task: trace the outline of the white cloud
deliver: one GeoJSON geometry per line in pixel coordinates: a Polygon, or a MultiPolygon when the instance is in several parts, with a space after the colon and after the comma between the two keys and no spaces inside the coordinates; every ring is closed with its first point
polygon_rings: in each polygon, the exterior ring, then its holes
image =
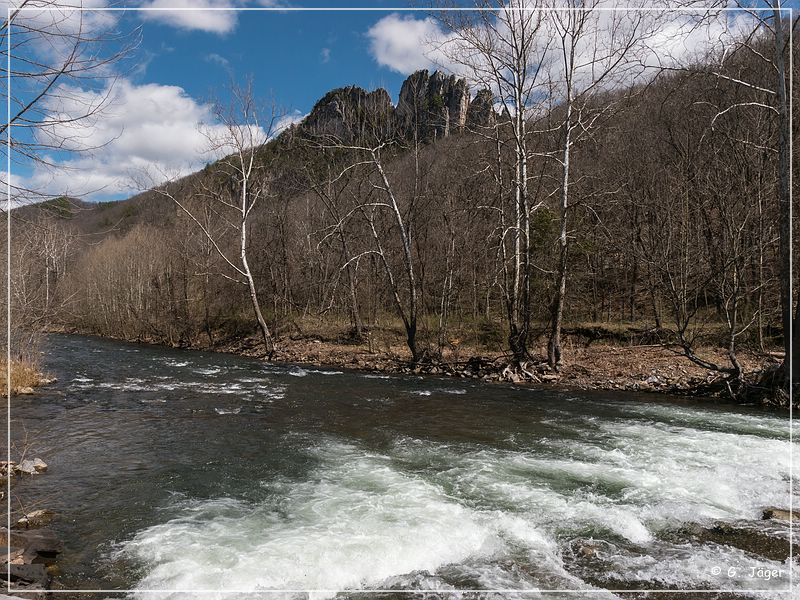
{"type": "Polygon", "coordinates": [[[331,55],[331,51],[330,48],[325,47],[327,48],[322,48],[321,52],[320,53],[320,59],[323,64],[329,63],[331,55]]]}
{"type": "Polygon", "coordinates": [[[230,61],[226,58],[216,53],[211,53],[205,56],[206,62],[213,63],[218,65],[222,67],[226,70],[230,70],[230,61]]]}
{"type": "Polygon", "coordinates": [[[309,113],[302,113],[297,109],[278,118],[275,123],[273,129],[273,137],[278,135],[292,125],[301,122],[309,113]]]}
{"type": "MultiPolygon", "coordinates": [[[[16,47],[14,53],[29,53],[46,60],[50,65],[63,61],[74,54],[77,38],[102,40],[104,35],[111,31],[118,22],[119,13],[103,10],[76,10],[76,6],[88,9],[101,9],[108,6],[107,0],[84,0],[79,3],[57,0],[32,0],[20,7],[19,13],[14,17],[12,32],[16,47]]],[[[20,6],[20,0],[0,0],[0,13],[6,14],[8,10],[20,6]]],[[[98,44],[88,43],[84,41],[82,58],[86,57],[98,44]]]]}
{"type": "MultiPolygon", "coordinates": [[[[630,84],[642,77],[648,77],[655,73],[655,67],[679,67],[731,45],[736,37],[753,27],[753,20],[746,12],[730,13],[711,10],[707,13],[686,11],[658,12],[606,9],[618,7],[618,0],[600,0],[598,7],[602,9],[591,14],[577,47],[575,82],[578,88],[589,85],[597,75],[611,69],[599,89],[607,89],[630,84]],[[620,48],[624,46],[627,37],[634,41],[621,62],[619,58],[620,48]]],[[[456,33],[444,30],[434,18],[393,13],[377,21],[367,32],[370,43],[370,52],[377,63],[405,75],[421,69],[441,69],[466,78],[474,88],[489,87],[499,94],[482,54],[466,48],[456,33]]],[[[564,65],[555,15],[566,13],[544,12],[542,27],[537,31],[532,61],[543,66],[542,93],[558,101],[558,91],[553,95],[546,78],[556,82],[563,81],[564,65]]],[[[504,45],[492,41],[507,36],[512,19],[488,18],[493,19],[491,30],[485,27],[479,35],[483,43],[494,46],[502,54],[504,45]]],[[[653,6],[648,0],[629,0],[628,6],[653,6]]],[[[531,98],[538,94],[532,89],[531,98]]]]}
{"type": "Polygon", "coordinates": [[[394,13],[379,20],[368,30],[367,35],[370,40],[371,53],[378,63],[402,74],[407,75],[421,69],[437,68],[437,57],[441,62],[442,56],[436,56],[436,43],[444,37],[444,33],[433,18],[418,19],[412,16],[404,16],[394,13]]]}
{"type": "Polygon", "coordinates": [[[186,30],[196,30],[219,34],[227,34],[234,30],[238,21],[238,13],[234,10],[222,10],[220,9],[236,7],[236,3],[232,3],[226,0],[151,0],[142,4],[143,8],[154,9],[142,11],[138,13],[144,20],[159,22],[186,30]]]}
{"type": "MultiPolygon", "coordinates": [[[[61,155],[52,159],[55,163],[54,169],[38,165],[33,174],[21,184],[51,194],[62,194],[100,199],[139,191],[135,180],[145,172],[167,174],[173,177],[188,174],[231,150],[223,146],[209,153],[209,138],[222,138],[227,132],[224,126],[215,121],[212,106],[198,102],[179,87],[154,84],[136,85],[127,80],[121,80],[114,86],[110,105],[99,117],[77,130],[66,124],[56,125],[40,134],[64,139],[66,151],[78,151],[68,157],[61,155]]],[[[58,95],[58,105],[52,103],[47,107],[53,115],[63,117],[84,112],[87,106],[100,104],[109,90],[93,91],[74,88],[58,95]]],[[[252,139],[264,139],[265,133],[260,130],[245,134],[252,139]]],[[[299,113],[293,119],[303,118],[299,113]]],[[[146,181],[153,184],[161,181],[146,181]]]]}

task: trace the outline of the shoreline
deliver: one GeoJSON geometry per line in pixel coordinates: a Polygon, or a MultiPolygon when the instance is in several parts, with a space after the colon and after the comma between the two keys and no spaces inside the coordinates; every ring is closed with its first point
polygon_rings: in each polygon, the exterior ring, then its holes
{"type": "MultiPolygon", "coordinates": [[[[507,354],[469,348],[446,351],[441,359],[422,362],[412,367],[409,353],[403,344],[394,344],[378,350],[369,342],[333,341],[311,334],[299,338],[280,338],[272,363],[289,365],[344,368],[361,372],[427,375],[488,382],[533,386],[554,390],[641,392],[695,399],[715,404],[735,403],[764,409],[786,411],[788,407],[769,402],[753,400],[746,401],[736,400],[725,394],[722,374],[701,368],[667,345],[626,345],[598,342],[581,345],[574,343],[559,374],[550,370],[541,354],[532,352],[534,358],[527,365],[529,378],[507,370],[507,354]]],[[[229,338],[210,344],[201,342],[176,344],[154,339],[129,339],[84,332],[69,328],[52,328],[45,333],[83,336],[160,347],[227,354],[265,360],[265,354],[258,337],[229,338]]],[[[779,363],[773,356],[766,357],[747,352],[740,356],[747,380],[754,380],[766,369],[779,363]]],[[[724,359],[724,351],[716,348],[702,348],[703,354],[724,359]]],[[[53,382],[43,375],[44,386],[53,382]]]]}

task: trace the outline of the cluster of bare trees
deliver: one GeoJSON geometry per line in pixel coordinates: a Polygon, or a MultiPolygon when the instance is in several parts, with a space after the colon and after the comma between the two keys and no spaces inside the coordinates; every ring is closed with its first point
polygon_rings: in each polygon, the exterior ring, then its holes
{"type": "MultiPolygon", "coordinates": [[[[781,11],[752,13],[751,28],[688,64],[648,65],[659,27],[649,12],[605,12],[599,2],[566,7],[580,10],[536,11],[510,0],[500,12],[447,12],[437,16],[447,37],[438,49],[495,107],[490,116],[459,134],[427,136],[429,106],[416,106],[399,127],[372,96],[345,89],[336,97],[340,120],[330,127],[301,125],[276,135],[277,111],[259,112],[250,88],[234,90],[232,108],[218,113],[219,127],[209,131],[210,151],[224,157],[193,176],[153,187],[145,196],[167,205],[159,220],[130,219],[113,233],[77,243],[67,231],[74,219],[51,215],[30,232],[37,237],[52,229],[53,243],[16,238],[18,260],[37,267],[15,282],[15,292],[64,323],[103,334],[187,344],[250,333],[256,323],[267,356],[272,356],[282,335],[301,329],[305,316],[346,323],[349,337],[358,341],[375,327],[400,325],[413,362],[439,356],[465,341],[508,353],[510,366],[524,375],[543,347],[550,367],[557,370],[566,359],[562,331],[581,322],[620,324],[668,344],[697,365],[726,375],[734,393],[742,380],[741,347],[767,354],[781,339],[788,357],[790,305],[789,240],[789,33],[793,25],[781,11]],[[703,352],[709,344],[726,348],[725,364],[703,352]]],[[[687,25],[700,28],[707,15],[687,25]]]]}
{"type": "Polygon", "coordinates": [[[5,282],[10,270],[11,282],[3,306],[0,339],[14,360],[35,361],[38,346],[35,342],[42,327],[59,314],[70,299],[58,290],[67,275],[72,250],[76,243],[73,230],[50,213],[22,217],[18,220],[10,220],[6,208],[54,198],[49,185],[63,167],[53,156],[60,152],[90,152],[103,144],[91,135],[93,124],[111,100],[114,80],[119,72],[113,69],[138,42],[138,30],[117,30],[110,19],[100,13],[81,10],[81,2],[57,0],[21,0],[9,4],[6,14],[0,20],[0,86],[8,103],[8,117],[0,127],[3,140],[0,152],[4,165],[0,171],[0,185],[8,197],[0,203],[0,249],[2,278],[5,282]],[[89,102],[80,93],[81,89],[104,90],[89,102]],[[13,252],[7,253],[9,232],[14,241],[13,252]]]}

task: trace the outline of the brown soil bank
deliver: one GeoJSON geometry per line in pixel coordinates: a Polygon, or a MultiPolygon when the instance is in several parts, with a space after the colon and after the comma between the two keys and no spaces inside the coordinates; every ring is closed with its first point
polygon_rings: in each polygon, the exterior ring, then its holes
{"type": "MultiPolygon", "coordinates": [[[[447,348],[439,357],[427,359],[414,367],[410,366],[410,353],[402,343],[380,344],[368,341],[361,343],[330,340],[321,336],[305,335],[280,339],[273,360],[280,362],[339,366],[349,368],[387,372],[423,373],[495,381],[510,381],[516,383],[535,383],[569,388],[647,391],[700,396],[730,400],[731,394],[723,374],[702,368],[689,360],[674,346],[652,345],[622,345],[606,341],[577,345],[565,351],[565,364],[557,374],[546,365],[544,348],[538,349],[522,374],[508,369],[508,354],[463,346],[447,348]]],[[[768,387],[759,385],[764,373],[774,370],[780,363],[775,357],[741,351],[739,360],[746,374],[749,390],[736,399],[767,405],[779,405],[768,387]]],[[[215,344],[207,349],[260,357],[264,354],[258,338],[249,337],[215,344]]],[[[727,354],[720,348],[703,348],[698,353],[715,364],[726,364],[727,354]]]]}
{"type": "MultiPolygon", "coordinates": [[[[557,374],[546,365],[546,344],[531,348],[532,358],[521,369],[509,369],[509,355],[500,350],[502,339],[493,340],[493,344],[482,344],[451,337],[441,350],[425,353],[425,358],[413,367],[410,363],[410,354],[400,329],[395,327],[370,328],[359,341],[350,337],[344,324],[336,326],[292,322],[293,329],[279,332],[272,361],[337,367],[384,372],[419,373],[494,381],[537,384],[574,389],[596,389],[659,392],[782,407],[789,405],[785,396],[777,393],[768,380],[783,358],[774,352],[758,353],[744,349],[738,350],[737,357],[744,372],[744,386],[738,390],[731,390],[724,374],[703,368],[685,357],[679,347],[665,343],[654,343],[597,327],[574,328],[564,339],[564,364],[557,374]]],[[[266,357],[260,335],[217,331],[211,336],[202,335],[192,340],[136,339],[132,341],[231,353],[260,358],[266,357]]],[[[728,365],[728,353],[717,345],[694,349],[705,360],[720,365],[728,365]]],[[[65,327],[60,332],[95,334],[65,327]]],[[[463,335],[465,340],[475,336],[463,335]]]]}

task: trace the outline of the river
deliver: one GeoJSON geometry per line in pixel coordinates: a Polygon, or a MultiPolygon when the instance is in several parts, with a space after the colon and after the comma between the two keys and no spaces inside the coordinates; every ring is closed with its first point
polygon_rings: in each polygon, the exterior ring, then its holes
{"type": "MultiPolygon", "coordinates": [[[[504,590],[499,597],[515,597],[513,590],[587,590],[568,597],[613,598],[599,589],[749,589],[751,597],[781,597],[765,590],[787,590],[789,563],[686,534],[688,524],[732,523],[785,542],[789,529],[778,522],[759,520],[763,507],[789,505],[789,431],[787,415],[627,392],[581,392],[546,390],[447,378],[383,375],[327,368],[274,365],[230,355],[177,350],[77,336],[53,335],[45,343],[44,366],[59,382],[34,396],[13,398],[12,435],[19,440],[25,431],[34,449],[49,465],[49,471],[18,486],[20,496],[36,499],[59,514],[52,526],[66,543],[57,585],[70,589],[130,589],[132,598],[196,598],[195,590],[289,590],[317,590],[311,596],[323,598],[345,589],[441,590],[504,590]],[[769,578],[755,568],[782,572],[769,578]]],[[[204,594],[202,598],[234,598],[238,595],[204,594]]],[[[520,598],[548,597],[521,593],[520,598]]]]}

